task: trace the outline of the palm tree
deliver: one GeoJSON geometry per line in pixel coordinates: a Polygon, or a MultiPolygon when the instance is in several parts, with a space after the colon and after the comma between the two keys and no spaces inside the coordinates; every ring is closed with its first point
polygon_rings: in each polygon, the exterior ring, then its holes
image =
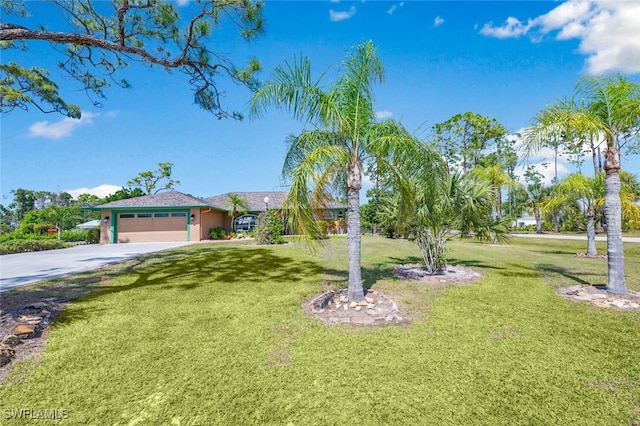
{"type": "Polygon", "coordinates": [[[236,216],[239,212],[242,213],[246,213],[250,207],[247,199],[234,193],[229,193],[227,197],[228,197],[227,206],[230,207],[229,214],[231,218],[232,229],[234,225],[234,220],[236,216]]]}
{"type": "Polygon", "coordinates": [[[607,225],[608,291],[615,294],[623,294],[627,292],[624,270],[624,257],[621,230],[621,202],[620,193],[621,147],[628,142],[637,144],[640,127],[640,85],[621,76],[613,77],[596,77],[588,76],[579,80],[576,86],[576,98],[580,101],[568,100],[562,101],[540,112],[536,117],[534,125],[528,130],[525,139],[530,148],[538,149],[547,138],[560,127],[565,135],[584,134],[602,141],[606,144],[604,168],[605,174],[605,216],[607,225]]]}
{"type": "Polygon", "coordinates": [[[478,240],[505,242],[509,239],[505,221],[489,219],[493,207],[495,188],[490,181],[473,174],[452,173],[442,170],[442,172],[424,175],[417,179],[415,209],[411,220],[418,247],[421,251],[426,268],[431,273],[443,272],[446,268],[446,244],[453,230],[459,230],[462,236],[469,235],[473,230],[478,240]]]}
{"type": "Polygon", "coordinates": [[[604,196],[604,174],[600,173],[594,177],[589,177],[585,176],[580,173],[574,173],[566,178],[558,184],[558,195],[556,198],[556,203],[564,205],[568,204],[570,199],[576,199],[582,201],[587,221],[587,256],[597,256],[597,251],[595,241],[595,220],[598,207],[602,205],[604,196]]]}
{"type": "Polygon", "coordinates": [[[383,171],[397,180],[402,193],[409,194],[409,185],[405,183],[397,165],[412,161],[421,144],[395,120],[376,121],[373,105],[373,85],[384,81],[383,68],[372,42],[368,41],[357,45],[341,64],[341,71],[335,84],[324,85],[325,72],[318,80],[312,80],[309,58],[302,58],[275,68],[272,79],[255,92],[250,105],[250,113],[254,118],[272,107],[290,110],[296,119],[314,127],[288,139],[290,144],[282,172],[290,181],[290,188],[284,205],[289,211],[289,220],[302,233],[312,236],[318,234],[313,209],[327,201],[330,191],[337,188],[347,195],[348,217],[347,232],[349,263],[348,299],[355,301],[364,301],[360,260],[361,253],[360,204],[359,199],[365,164],[375,160],[383,171]]]}

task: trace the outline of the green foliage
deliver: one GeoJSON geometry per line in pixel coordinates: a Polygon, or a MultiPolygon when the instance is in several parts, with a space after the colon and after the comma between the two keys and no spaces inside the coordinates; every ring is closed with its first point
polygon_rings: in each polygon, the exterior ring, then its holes
{"type": "Polygon", "coordinates": [[[281,244],[285,242],[283,236],[285,227],[280,212],[272,209],[271,209],[266,213],[260,213],[258,217],[254,231],[254,237],[257,244],[262,245],[281,244]]]}
{"type": "Polygon", "coordinates": [[[69,242],[75,242],[86,241],[87,239],[87,232],[83,231],[63,231],[61,237],[62,241],[69,242]]]}
{"type": "Polygon", "coordinates": [[[69,246],[68,243],[54,239],[17,239],[0,242],[0,254],[4,255],[8,254],[49,250],[65,248],[69,246]]]}
{"type": "Polygon", "coordinates": [[[107,196],[103,199],[103,203],[107,203],[115,201],[118,201],[126,199],[133,198],[145,195],[141,188],[137,187],[135,188],[131,188],[123,187],[114,193],[107,196]]]}
{"type": "Polygon", "coordinates": [[[167,162],[158,162],[159,169],[155,171],[145,171],[140,173],[126,184],[130,186],[143,189],[146,191],[146,195],[151,195],[163,190],[174,188],[174,185],[180,185],[180,181],[171,179],[171,175],[173,163],[167,162]],[[162,182],[161,186],[158,185],[162,182]]]}
{"type": "Polygon", "coordinates": [[[91,229],[87,230],[86,235],[86,242],[89,244],[96,244],[100,242],[100,233],[101,231],[99,227],[98,227],[91,229]]]}
{"type": "MultiPolygon", "coordinates": [[[[117,75],[132,62],[150,66],[155,65],[169,71],[176,70],[185,74],[194,94],[194,102],[219,118],[228,117],[241,118],[240,113],[227,111],[221,104],[221,91],[217,84],[217,79],[224,76],[251,89],[257,87],[256,73],[260,68],[259,62],[252,58],[245,67],[238,67],[222,53],[212,50],[214,31],[227,24],[235,28],[242,39],[251,40],[263,32],[262,5],[260,1],[245,0],[229,1],[205,0],[183,5],[163,1],[133,2],[110,1],[104,2],[70,1],[56,0],[49,2],[59,20],[54,22],[43,18],[38,22],[33,21],[38,17],[37,8],[32,2],[20,2],[5,0],[2,4],[3,28],[0,32],[0,42],[3,48],[27,49],[32,41],[48,40],[60,54],[59,66],[93,98],[105,98],[104,90],[114,84],[123,88],[129,87],[129,83],[117,75]]],[[[30,68],[11,62],[0,66],[0,109],[5,113],[17,108],[26,109],[33,106],[45,112],[58,112],[78,119],[81,113],[77,106],[66,104],[59,93],[56,83],[49,78],[46,69],[30,68]]]]}
{"type": "Polygon", "coordinates": [[[491,119],[471,112],[467,112],[452,117],[445,122],[436,124],[433,129],[434,131],[433,146],[442,156],[449,165],[453,167],[461,166],[464,174],[475,167],[490,148],[493,149],[507,134],[506,128],[495,119],[491,119]]]}
{"type": "Polygon", "coordinates": [[[43,112],[57,112],[72,118],[80,118],[81,112],[77,105],[68,104],[58,95],[58,87],[48,76],[48,71],[37,67],[25,68],[13,62],[6,64],[0,64],[0,106],[4,114],[17,108],[27,110],[30,105],[34,105],[43,112]],[[51,110],[45,110],[43,105],[48,105],[51,110]]]}
{"type": "Polygon", "coordinates": [[[329,224],[327,221],[323,220],[318,220],[317,223],[317,228],[318,230],[316,239],[324,239],[328,238],[328,232],[329,224]]]}
{"type": "Polygon", "coordinates": [[[214,227],[210,229],[209,234],[209,238],[213,240],[221,240],[225,238],[226,232],[224,228],[220,227],[214,227]]]}

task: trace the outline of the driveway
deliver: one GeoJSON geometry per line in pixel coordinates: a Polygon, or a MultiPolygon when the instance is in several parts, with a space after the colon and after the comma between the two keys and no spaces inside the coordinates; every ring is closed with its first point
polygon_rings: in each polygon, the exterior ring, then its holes
{"type": "Polygon", "coordinates": [[[15,287],[53,278],[57,278],[85,271],[96,269],[105,265],[111,264],[153,252],[188,245],[192,242],[167,242],[163,243],[137,243],[97,245],[80,245],[65,249],[13,254],[0,256],[0,292],[15,287]]]}
{"type": "MultiPolygon", "coordinates": [[[[570,235],[548,234],[510,234],[514,237],[523,238],[530,238],[553,239],[578,240],[587,241],[586,234],[582,236],[576,235],[570,235]]],[[[640,237],[626,237],[622,237],[623,242],[630,243],[640,243],[640,237]]],[[[596,236],[596,241],[607,241],[607,236],[596,236]]]]}

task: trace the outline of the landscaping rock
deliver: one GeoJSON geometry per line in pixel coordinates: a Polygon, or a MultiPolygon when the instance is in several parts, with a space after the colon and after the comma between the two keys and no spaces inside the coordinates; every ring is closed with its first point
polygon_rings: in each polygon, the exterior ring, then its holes
{"type": "Polygon", "coordinates": [[[11,334],[13,334],[22,339],[30,338],[35,332],[36,326],[37,325],[29,324],[18,324],[11,332],[11,334]]]}
{"type": "Polygon", "coordinates": [[[12,347],[17,345],[21,343],[21,339],[17,336],[14,334],[9,334],[4,336],[0,342],[0,344],[2,344],[7,345],[12,347]]]}
{"type": "Polygon", "coordinates": [[[0,344],[0,366],[2,366],[9,363],[15,354],[15,353],[14,349],[10,345],[0,344]]]}

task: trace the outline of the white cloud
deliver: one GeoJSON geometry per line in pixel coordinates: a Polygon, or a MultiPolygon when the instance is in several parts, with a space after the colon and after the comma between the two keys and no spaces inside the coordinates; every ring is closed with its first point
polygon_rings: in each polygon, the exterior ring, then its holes
{"type": "Polygon", "coordinates": [[[68,193],[74,198],[78,198],[77,197],[82,194],[92,194],[102,198],[106,196],[114,193],[122,188],[122,186],[112,185],[108,184],[104,184],[93,188],[87,188],[85,187],[76,189],[64,190],[68,193]]]}
{"type": "Polygon", "coordinates": [[[341,1],[339,0],[329,0],[329,2],[334,3],[338,3],[341,1]]]}
{"type": "Polygon", "coordinates": [[[445,21],[442,17],[438,16],[436,16],[436,18],[434,20],[434,26],[437,27],[443,24],[445,21]]]}
{"type": "Polygon", "coordinates": [[[30,126],[28,135],[31,137],[42,137],[48,139],[58,139],[69,136],[73,133],[74,130],[81,126],[89,125],[93,124],[93,118],[99,115],[87,112],[82,114],[81,119],[74,119],[67,117],[53,123],[49,123],[49,121],[40,121],[35,123],[30,126]]]}
{"type": "Polygon", "coordinates": [[[393,4],[387,11],[388,14],[391,15],[392,15],[395,10],[396,10],[398,6],[395,4],[393,4]]]}
{"type": "Polygon", "coordinates": [[[606,0],[567,0],[546,14],[524,22],[510,16],[502,26],[494,27],[492,23],[485,24],[480,30],[480,34],[500,38],[519,37],[527,34],[534,40],[554,32],[556,40],[580,39],[579,52],[586,56],[587,72],[598,75],[612,72],[633,73],[640,73],[640,38],[637,33],[640,28],[640,2],[634,1],[606,0]]]}
{"type": "Polygon", "coordinates": [[[377,111],[375,114],[375,117],[380,120],[388,119],[389,118],[393,116],[393,113],[389,111],[385,110],[381,111],[377,111]]]}
{"type": "Polygon", "coordinates": [[[190,0],[176,0],[177,5],[181,7],[188,5],[190,0]]]}
{"type": "Polygon", "coordinates": [[[329,10],[330,19],[333,23],[334,22],[345,20],[350,18],[355,15],[356,11],[356,10],[355,6],[351,6],[349,10],[345,11],[337,12],[333,10],[329,10]]]}
{"type": "Polygon", "coordinates": [[[516,18],[512,17],[508,17],[503,25],[499,27],[494,27],[492,22],[486,24],[480,29],[480,33],[487,36],[491,36],[497,38],[516,38],[527,33],[533,24],[531,20],[530,20],[525,24],[521,22],[516,18]]]}

